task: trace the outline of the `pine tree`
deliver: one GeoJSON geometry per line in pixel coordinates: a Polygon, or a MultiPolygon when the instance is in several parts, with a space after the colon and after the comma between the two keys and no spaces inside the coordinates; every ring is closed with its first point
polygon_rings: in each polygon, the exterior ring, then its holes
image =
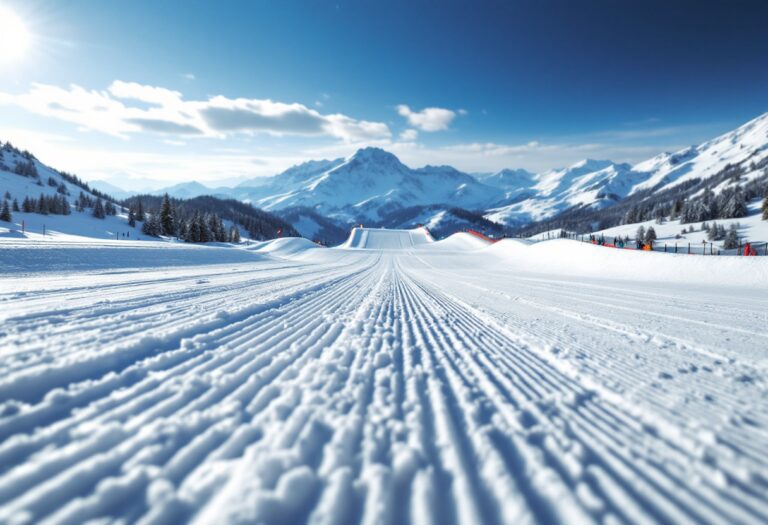
{"type": "Polygon", "coordinates": [[[30,197],[25,197],[23,202],[22,204],[22,208],[23,212],[28,213],[30,213],[34,211],[34,206],[31,201],[30,197]]]}
{"type": "Polygon", "coordinates": [[[646,232],[645,235],[644,239],[644,243],[648,245],[653,246],[653,242],[656,241],[657,237],[656,233],[653,227],[651,225],[646,232]]]}
{"type": "Polygon", "coordinates": [[[145,213],[142,202],[143,201],[139,200],[136,215],[136,220],[142,222],[144,222],[146,219],[145,213]]]}
{"type": "Polygon", "coordinates": [[[240,243],[241,241],[239,228],[235,225],[234,225],[230,228],[229,237],[229,242],[234,243],[240,243]]]}
{"type": "Polygon", "coordinates": [[[174,236],[175,234],[174,219],[173,212],[169,196],[166,192],[163,198],[160,214],[161,231],[163,235],[170,236],[174,236]]]}
{"type": "Polygon", "coordinates": [[[134,212],[132,208],[129,210],[128,217],[128,223],[130,227],[134,227],[136,226],[136,222],[134,212]]]}
{"type": "Polygon", "coordinates": [[[645,228],[641,225],[638,229],[636,233],[636,240],[641,241],[639,242],[644,242],[645,237],[646,235],[645,228]]]}
{"type": "Polygon", "coordinates": [[[8,202],[4,198],[2,207],[0,210],[0,221],[12,222],[12,217],[8,202]]]}
{"type": "Polygon", "coordinates": [[[203,215],[198,215],[198,225],[200,233],[199,240],[198,242],[203,242],[203,243],[211,241],[211,234],[210,230],[208,226],[209,223],[208,214],[203,215]]]}
{"type": "Polygon", "coordinates": [[[47,199],[46,201],[45,195],[41,194],[39,199],[37,202],[37,212],[41,214],[46,215],[48,214],[47,199]]]}
{"type": "Polygon", "coordinates": [[[17,199],[14,198],[13,201],[13,212],[19,212],[20,210],[19,205],[17,199]]]}
{"type": "Polygon", "coordinates": [[[709,241],[713,241],[718,239],[719,230],[719,226],[714,221],[707,232],[707,238],[709,241]]]}
{"type": "Polygon", "coordinates": [[[725,237],[723,245],[723,249],[734,249],[739,247],[739,242],[738,231],[735,224],[732,224],[729,229],[725,237]]]}
{"type": "Polygon", "coordinates": [[[200,220],[199,213],[195,211],[195,213],[192,217],[188,222],[187,227],[187,235],[186,240],[193,243],[200,242],[200,220]]]}
{"type": "Polygon", "coordinates": [[[92,215],[97,218],[104,219],[106,216],[104,206],[100,197],[97,199],[93,209],[92,215]]]}
{"type": "Polygon", "coordinates": [[[71,208],[69,203],[67,199],[64,195],[61,195],[60,200],[60,206],[61,214],[64,215],[70,215],[71,213],[71,208]]]}
{"type": "Polygon", "coordinates": [[[161,234],[161,228],[160,221],[158,213],[152,213],[147,216],[142,226],[142,233],[147,235],[156,237],[161,234]]]}

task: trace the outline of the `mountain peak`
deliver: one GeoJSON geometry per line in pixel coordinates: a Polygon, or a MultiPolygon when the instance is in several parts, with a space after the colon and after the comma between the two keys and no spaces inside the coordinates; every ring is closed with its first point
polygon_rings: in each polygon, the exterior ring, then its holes
{"type": "Polygon", "coordinates": [[[569,169],[581,169],[585,168],[591,171],[595,171],[603,169],[615,164],[615,163],[609,160],[599,160],[586,158],[572,165],[569,169]]]}
{"type": "Polygon", "coordinates": [[[360,160],[382,162],[400,162],[398,158],[393,154],[381,148],[375,147],[366,147],[357,150],[353,155],[349,157],[349,161],[355,159],[360,160]]]}

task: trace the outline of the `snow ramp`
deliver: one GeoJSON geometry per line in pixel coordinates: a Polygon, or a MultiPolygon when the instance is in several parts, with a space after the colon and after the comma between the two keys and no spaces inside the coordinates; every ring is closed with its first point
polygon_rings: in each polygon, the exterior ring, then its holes
{"type": "Polygon", "coordinates": [[[435,242],[434,240],[425,228],[419,228],[407,230],[385,229],[378,229],[355,227],[352,230],[346,242],[339,247],[343,248],[385,250],[397,250],[408,249],[435,242]]]}

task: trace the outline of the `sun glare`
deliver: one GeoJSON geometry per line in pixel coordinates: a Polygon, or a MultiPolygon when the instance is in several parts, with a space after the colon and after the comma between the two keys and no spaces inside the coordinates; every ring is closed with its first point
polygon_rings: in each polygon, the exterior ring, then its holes
{"type": "Polygon", "coordinates": [[[16,62],[24,57],[30,43],[30,34],[21,18],[14,12],[6,8],[0,7],[0,63],[5,63],[16,62]]]}

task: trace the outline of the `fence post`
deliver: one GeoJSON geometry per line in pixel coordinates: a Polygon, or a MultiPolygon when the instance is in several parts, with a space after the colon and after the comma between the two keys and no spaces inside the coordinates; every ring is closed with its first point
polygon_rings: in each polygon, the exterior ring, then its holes
{"type": "Polygon", "coordinates": [[[665,242],[664,247],[664,251],[666,254],[667,250],[667,245],[665,242]]]}
{"type": "Polygon", "coordinates": [[[678,251],[677,242],[676,244],[675,242],[675,252],[677,255],[678,251]]]}
{"type": "Polygon", "coordinates": [[[688,254],[692,253],[690,251],[690,243],[688,243],[688,254]]]}

